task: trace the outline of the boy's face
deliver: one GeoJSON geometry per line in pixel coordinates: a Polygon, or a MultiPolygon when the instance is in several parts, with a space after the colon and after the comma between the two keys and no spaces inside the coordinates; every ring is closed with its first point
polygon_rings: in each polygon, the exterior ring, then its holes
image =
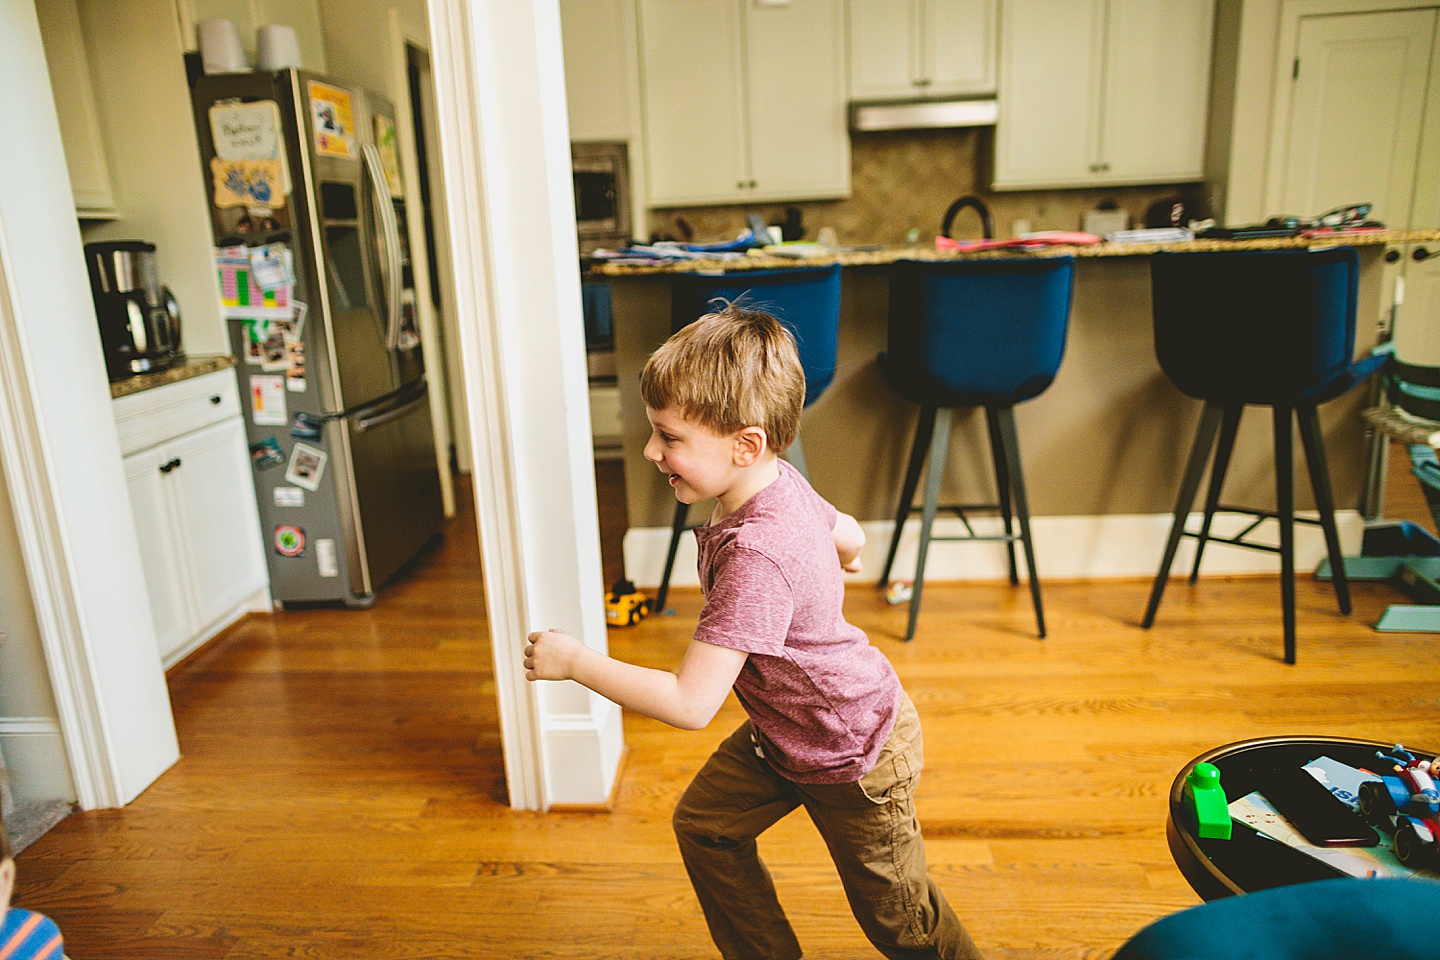
{"type": "Polygon", "coordinates": [[[732,487],[741,465],[736,461],[737,441],[736,436],[722,435],[670,408],[658,410],[647,407],[646,414],[652,425],[652,433],[644,448],[644,456],[665,473],[680,503],[691,504],[718,497],[732,487]]]}

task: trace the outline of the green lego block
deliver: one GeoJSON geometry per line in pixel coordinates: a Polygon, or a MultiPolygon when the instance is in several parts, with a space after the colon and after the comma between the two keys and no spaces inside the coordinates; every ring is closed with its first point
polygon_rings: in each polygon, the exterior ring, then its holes
{"type": "Polygon", "coordinates": [[[1212,763],[1197,763],[1187,777],[1182,796],[1187,807],[1194,815],[1198,837],[1228,840],[1231,836],[1231,820],[1228,809],[1228,802],[1220,783],[1219,771],[1212,763]]]}

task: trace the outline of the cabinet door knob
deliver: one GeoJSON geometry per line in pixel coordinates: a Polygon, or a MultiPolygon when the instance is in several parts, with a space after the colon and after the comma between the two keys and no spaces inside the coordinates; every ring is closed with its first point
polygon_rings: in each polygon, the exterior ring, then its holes
{"type": "Polygon", "coordinates": [[[745,189],[745,181],[737,181],[737,189],[745,189]]]}
{"type": "Polygon", "coordinates": [[[756,187],[756,182],[755,180],[751,180],[748,182],[748,186],[752,189],[756,187]]]}
{"type": "Polygon", "coordinates": [[[159,466],[159,471],[164,474],[168,474],[183,464],[180,458],[174,458],[159,466]]]}
{"type": "Polygon", "coordinates": [[[1416,247],[1412,253],[1412,259],[1418,262],[1426,260],[1430,255],[1430,251],[1425,247],[1416,247]]]}
{"type": "Polygon", "coordinates": [[[1384,261],[1388,263],[1395,263],[1399,261],[1401,256],[1398,250],[1388,250],[1384,256],[1384,261]]]}
{"type": "Polygon", "coordinates": [[[212,395],[208,400],[214,405],[220,405],[222,401],[222,397],[218,395],[212,395]]]}

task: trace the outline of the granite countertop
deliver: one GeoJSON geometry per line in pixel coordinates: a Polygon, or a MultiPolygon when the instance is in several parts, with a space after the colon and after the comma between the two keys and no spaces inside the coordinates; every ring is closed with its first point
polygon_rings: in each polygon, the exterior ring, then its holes
{"type": "Polygon", "coordinates": [[[1289,237],[1243,240],[1196,240],[1159,243],[1103,243],[1085,246],[1058,246],[1022,249],[1007,248],[962,252],[943,252],[921,247],[902,247],[847,252],[842,249],[828,256],[801,258],[766,256],[749,256],[743,259],[700,259],[650,264],[597,263],[591,268],[594,274],[613,277],[638,276],[683,273],[716,273],[746,270],[809,266],[823,266],[838,262],[844,266],[882,266],[901,260],[937,260],[1003,258],[1022,256],[1074,256],[1078,258],[1104,258],[1146,256],[1160,252],[1206,252],[1228,250],[1272,250],[1318,248],[1340,245],[1363,246],[1434,241],[1440,242],[1440,230],[1386,231],[1372,233],[1317,238],[1289,237]]]}
{"type": "Polygon", "coordinates": [[[166,370],[138,375],[109,383],[112,400],[168,384],[236,366],[235,357],[228,355],[188,355],[183,362],[166,370]]]}

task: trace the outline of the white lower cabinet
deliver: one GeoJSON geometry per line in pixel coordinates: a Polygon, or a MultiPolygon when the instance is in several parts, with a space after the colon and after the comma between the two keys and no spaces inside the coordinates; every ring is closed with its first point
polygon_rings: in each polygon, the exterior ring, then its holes
{"type": "Polygon", "coordinates": [[[250,470],[251,464],[232,371],[226,370],[116,400],[125,472],[140,544],[162,662],[168,668],[244,613],[253,597],[269,587],[250,470]]]}

